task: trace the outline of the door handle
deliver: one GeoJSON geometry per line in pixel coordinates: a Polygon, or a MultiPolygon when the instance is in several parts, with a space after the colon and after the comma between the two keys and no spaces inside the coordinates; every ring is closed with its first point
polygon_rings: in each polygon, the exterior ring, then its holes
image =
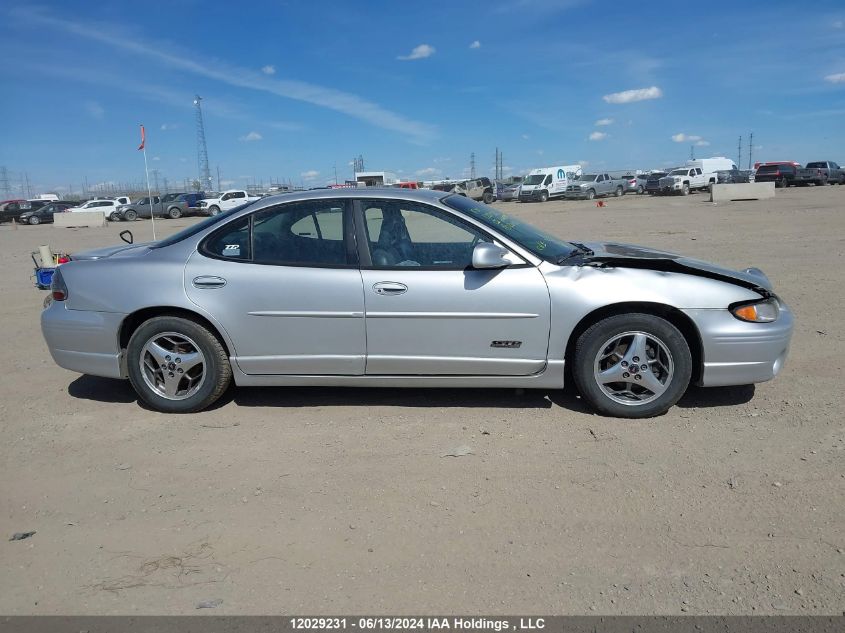
{"type": "Polygon", "coordinates": [[[198,289],[210,289],[221,288],[226,285],[226,281],[224,278],[215,276],[197,276],[192,281],[193,286],[198,289]]]}
{"type": "Polygon", "coordinates": [[[373,285],[373,289],[376,294],[389,296],[392,295],[398,295],[407,292],[408,288],[404,283],[385,281],[383,282],[378,282],[373,285]]]}

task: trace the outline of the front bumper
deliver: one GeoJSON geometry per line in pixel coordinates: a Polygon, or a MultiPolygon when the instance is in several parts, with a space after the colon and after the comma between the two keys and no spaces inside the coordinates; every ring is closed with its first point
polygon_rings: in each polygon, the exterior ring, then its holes
{"type": "Polygon", "coordinates": [[[529,192],[520,192],[518,197],[519,201],[540,201],[541,190],[533,190],[529,192]]]}
{"type": "Polygon", "coordinates": [[[563,197],[569,199],[587,199],[587,190],[579,190],[577,191],[564,191],[563,197]]]}
{"type": "Polygon", "coordinates": [[[787,356],[794,325],[794,317],[788,306],[781,302],[779,319],[771,323],[749,323],[736,319],[728,310],[698,309],[682,310],[698,327],[703,348],[703,371],[699,384],[706,387],[719,386],[744,385],[768,381],[774,378],[782,369],[787,356]]]}
{"type": "Polygon", "coordinates": [[[66,308],[65,303],[53,301],[41,314],[41,324],[42,332],[52,357],[59,366],[80,373],[111,378],[123,378],[119,345],[119,329],[126,315],[117,313],[71,310],[66,308]]]}

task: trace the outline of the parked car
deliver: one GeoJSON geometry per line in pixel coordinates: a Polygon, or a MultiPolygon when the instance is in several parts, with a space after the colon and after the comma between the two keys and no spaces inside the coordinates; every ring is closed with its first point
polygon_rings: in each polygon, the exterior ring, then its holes
{"type": "Polygon", "coordinates": [[[42,204],[34,204],[30,201],[21,199],[13,199],[0,202],[0,222],[10,222],[17,219],[21,213],[46,205],[47,201],[42,204]]]}
{"type": "Polygon", "coordinates": [[[496,189],[494,184],[486,177],[461,181],[455,184],[454,192],[477,201],[482,201],[489,204],[496,200],[496,189]]]}
{"type": "Polygon", "coordinates": [[[626,179],[615,179],[606,174],[583,174],[569,184],[566,188],[564,195],[566,199],[584,199],[591,200],[596,197],[600,197],[614,195],[620,198],[625,192],[628,184],[626,179]]]}
{"type": "Polygon", "coordinates": [[[715,172],[717,184],[728,184],[745,183],[749,182],[749,176],[748,172],[743,171],[736,169],[729,169],[727,170],[719,170],[715,172]]]}
{"type": "Polygon", "coordinates": [[[81,204],[78,206],[67,209],[67,212],[93,212],[95,211],[103,213],[106,219],[109,219],[111,215],[118,207],[120,203],[116,200],[108,199],[96,199],[81,204]]]}
{"type": "Polygon", "coordinates": [[[251,194],[245,190],[228,190],[219,195],[219,197],[205,198],[199,202],[200,213],[211,216],[214,216],[223,211],[229,210],[248,202],[254,202],[262,198],[260,196],[251,194]]]}
{"type": "Polygon", "coordinates": [[[568,185],[583,172],[580,165],[562,165],[558,166],[543,167],[531,170],[522,182],[519,191],[519,202],[535,201],[544,202],[550,199],[563,197],[568,185]]]}
{"type": "Polygon", "coordinates": [[[114,221],[120,220],[133,221],[139,218],[145,218],[149,219],[153,213],[157,217],[177,219],[187,214],[189,210],[188,203],[183,200],[174,199],[164,203],[158,196],[153,196],[152,200],[148,197],[143,197],[138,199],[130,204],[118,206],[113,212],[110,219],[114,221]]]}
{"type": "Polygon", "coordinates": [[[502,191],[502,195],[500,199],[503,201],[514,201],[518,200],[520,184],[512,184],[504,187],[502,191]]]}
{"type": "Polygon", "coordinates": [[[20,214],[18,220],[22,223],[33,225],[45,223],[53,223],[54,219],[53,214],[65,212],[79,203],[70,201],[48,201],[48,203],[38,208],[33,208],[20,214]]]}
{"type": "Polygon", "coordinates": [[[793,327],[792,313],[759,269],[734,271],[678,255],[625,244],[566,242],[486,205],[458,195],[432,191],[348,189],[284,194],[218,214],[157,242],[117,246],[75,255],[53,275],[50,303],[41,314],[42,331],[53,359],[65,369],[112,378],[128,378],[142,401],[156,410],[176,413],[203,410],[219,398],[233,381],[238,385],[441,387],[502,387],[562,389],[566,368],[585,401],[603,414],[634,418],[658,415],[674,405],[692,383],[704,386],[744,385],[772,379],[784,366],[793,327]]]}
{"type": "Polygon", "coordinates": [[[648,178],[648,174],[629,174],[623,177],[626,183],[625,193],[632,193],[641,194],[645,193],[645,190],[648,178]]]}
{"type": "Polygon", "coordinates": [[[703,172],[700,167],[685,167],[672,170],[669,174],[659,179],[659,192],[669,194],[680,194],[686,196],[692,191],[709,189],[710,185],[715,183],[716,177],[715,173],[709,172],[703,172]]]}
{"type": "Polygon", "coordinates": [[[660,179],[666,176],[669,172],[662,171],[649,173],[646,179],[646,193],[652,195],[656,195],[660,193],[660,179]]]}
{"type": "Polygon", "coordinates": [[[845,184],[845,171],[837,163],[830,161],[809,162],[804,168],[796,170],[795,184],[804,185],[812,183],[819,186],[830,184],[845,184]]]}
{"type": "Polygon", "coordinates": [[[775,187],[784,188],[795,184],[796,176],[799,168],[793,164],[787,163],[775,163],[773,164],[763,164],[755,171],[755,182],[775,182],[775,187]]]}

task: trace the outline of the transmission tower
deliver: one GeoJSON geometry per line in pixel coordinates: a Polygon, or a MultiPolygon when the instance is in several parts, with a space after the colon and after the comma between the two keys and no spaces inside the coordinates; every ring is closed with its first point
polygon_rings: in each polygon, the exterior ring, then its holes
{"type": "Polygon", "coordinates": [[[475,156],[474,152],[472,152],[470,158],[470,178],[475,180],[476,176],[476,171],[475,156]]]}
{"type": "Polygon", "coordinates": [[[359,154],[357,158],[353,158],[353,172],[357,173],[365,171],[364,161],[363,156],[359,154]]]}
{"type": "Polygon", "coordinates": [[[197,94],[193,102],[196,108],[197,146],[198,168],[200,188],[209,191],[213,190],[213,186],[209,165],[207,148],[201,104],[202,98],[197,94]]]}
{"type": "Polygon", "coordinates": [[[5,166],[0,166],[0,196],[1,194],[5,200],[11,197],[11,187],[9,181],[7,169],[5,166]]]}
{"type": "Polygon", "coordinates": [[[503,156],[501,151],[496,147],[495,164],[494,170],[495,172],[494,181],[500,181],[504,178],[503,173],[503,156]]]}

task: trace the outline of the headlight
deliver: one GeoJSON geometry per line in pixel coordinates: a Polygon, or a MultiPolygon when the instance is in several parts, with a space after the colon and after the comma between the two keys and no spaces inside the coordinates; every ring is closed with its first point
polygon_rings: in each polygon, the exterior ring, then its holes
{"type": "Polygon", "coordinates": [[[730,308],[731,313],[738,319],[749,322],[762,323],[774,322],[779,317],[779,308],[777,300],[774,297],[763,301],[735,305],[730,308]]]}

